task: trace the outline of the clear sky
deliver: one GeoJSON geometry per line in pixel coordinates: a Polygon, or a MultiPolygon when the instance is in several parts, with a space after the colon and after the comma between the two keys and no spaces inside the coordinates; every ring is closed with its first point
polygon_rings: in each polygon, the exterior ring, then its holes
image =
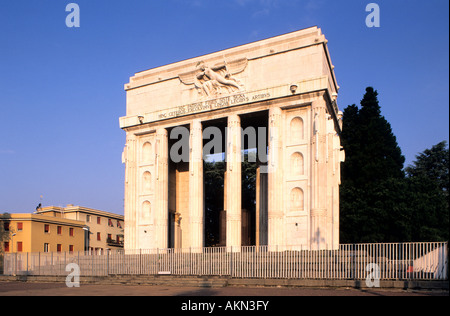
{"type": "Polygon", "coordinates": [[[0,0],[0,213],[32,212],[41,200],[44,206],[74,204],[123,214],[124,168],[121,162],[121,155],[125,142],[125,132],[119,128],[119,117],[126,115],[124,85],[136,72],[316,25],[321,28],[327,39],[340,90],[338,103],[341,110],[351,104],[359,104],[368,85],[378,90],[382,113],[391,124],[408,166],[414,159],[416,154],[449,137],[449,0],[219,0],[0,0]],[[366,27],[366,5],[374,1],[380,6],[380,28],[366,27]],[[80,28],[68,28],[65,23],[68,13],[64,10],[71,1],[80,6],[80,28]]]}

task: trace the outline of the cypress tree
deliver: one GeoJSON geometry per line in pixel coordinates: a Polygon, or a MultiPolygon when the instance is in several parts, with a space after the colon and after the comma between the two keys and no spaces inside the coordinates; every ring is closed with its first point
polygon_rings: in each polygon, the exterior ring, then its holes
{"type": "Polygon", "coordinates": [[[361,109],[354,105],[349,106],[344,110],[342,138],[342,143],[346,153],[346,162],[344,163],[342,175],[342,182],[349,181],[360,187],[368,184],[372,185],[376,182],[388,179],[392,177],[399,179],[404,178],[403,166],[405,159],[398,144],[389,122],[381,115],[381,111],[378,100],[378,92],[371,87],[367,87],[366,93],[361,101],[361,109]]]}
{"type": "Polygon", "coordinates": [[[346,159],[342,169],[341,202],[340,212],[341,216],[341,242],[377,242],[390,241],[394,238],[400,238],[394,224],[389,220],[393,214],[392,212],[403,213],[397,206],[394,210],[391,205],[398,205],[393,201],[400,195],[395,191],[403,186],[397,180],[404,179],[403,165],[405,160],[389,122],[381,114],[381,110],[378,100],[378,92],[371,87],[367,87],[359,109],[356,105],[349,105],[344,111],[341,139],[346,155],[346,159]]]}

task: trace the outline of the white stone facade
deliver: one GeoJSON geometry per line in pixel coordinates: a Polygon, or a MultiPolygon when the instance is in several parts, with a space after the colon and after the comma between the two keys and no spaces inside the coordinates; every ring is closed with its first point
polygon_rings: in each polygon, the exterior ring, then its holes
{"type": "Polygon", "coordinates": [[[226,213],[226,246],[238,248],[241,244],[242,211],[241,194],[241,125],[248,114],[255,113],[266,120],[268,155],[268,164],[261,164],[257,174],[256,229],[256,245],[276,246],[280,249],[297,246],[307,249],[329,249],[339,247],[339,201],[340,163],[345,157],[340,145],[341,117],[336,101],[338,88],[325,37],[317,27],[310,28],[137,73],[125,87],[127,94],[127,108],[125,117],[120,118],[120,126],[127,134],[123,158],[126,167],[125,186],[125,249],[184,248],[196,249],[204,246],[204,228],[205,224],[203,174],[203,124],[220,120],[226,123],[226,167],[224,189],[224,209],[226,213]],[[189,162],[170,163],[170,150],[173,143],[170,139],[170,132],[179,125],[189,130],[189,162]]]}

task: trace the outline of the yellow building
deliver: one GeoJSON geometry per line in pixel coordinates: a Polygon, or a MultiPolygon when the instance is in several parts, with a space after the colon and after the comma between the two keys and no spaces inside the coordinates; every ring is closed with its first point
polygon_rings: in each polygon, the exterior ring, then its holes
{"type": "Polygon", "coordinates": [[[38,214],[43,214],[46,216],[51,216],[61,218],[74,220],[82,222],[88,231],[86,235],[86,250],[93,251],[99,254],[103,253],[106,250],[114,250],[123,249],[124,237],[124,216],[122,215],[112,213],[89,208],[80,206],[75,206],[70,204],[65,207],[57,207],[53,206],[45,207],[37,211],[38,214]]]}
{"type": "Polygon", "coordinates": [[[85,250],[85,236],[86,232],[84,223],[80,221],[35,214],[9,214],[4,216],[0,215],[0,225],[9,237],[2,240],[0,246],[5,253],[18,252],[73,252],[85,250]]]}

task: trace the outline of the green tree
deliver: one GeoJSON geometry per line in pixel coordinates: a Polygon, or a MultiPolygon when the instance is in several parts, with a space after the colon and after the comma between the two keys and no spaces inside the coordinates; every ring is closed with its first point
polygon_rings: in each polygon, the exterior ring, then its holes
{"type": "Polygon", "coordinates": [[[447,146],[447,142],[443,141],[418,154],[414,163],[406,168],[407,179],[409,183],[411,195],[409,199],[411,215],[411,226],[413,227],[412,238],[413,241],[444,241],[449,239],[449,203],[448,199],[449,195],[449,150],[447,146]]]}
{"type": "Polygon", "coordinates": [[[349,106],[344,110],[342,139],[342,143],[346,152],[346,159],[342,169],[342,183],[340,192],[341,242],[348,243],[363,242],[445,241],[449,239],[449,150],[445,141],[433,146],[416,156],[416,161],[403,170],[404,159],[390,125],[382,115],[378,100],[378,92],[369,86],[361,102],[361,109],[354,105],[349,106]]]}
{"type": "Polygon", "coordinates": [[[350,105],[344,110],[343,123],[343,130],[341,136],[342,144],[346,153],[346,160],[342,167],[341,203],[340,207],[341,221],[341,242],[382,242],[401,237],[397,226],[401,226],[399,221],[388,221],[395,214],[404,214],[404,204],[398,202],[404,183],[400,182],[404,178],[403,165],[405,160],[389,122],[381,115],[381,110],[378,100],[378,92],[371,87],[367,87],[359,109],[356,105],[350,105]]]}
{"type": "Polygon", "coordinates": [[[403,166],[405,159],[397,142],[396,138],[388,121],[381,115],[381,111],[378,100],[378,92],[369,86],[361,102],[361,110],[355,104],[344,109],[342,139],[342,144],[346,152],[346,161],[343,166],[342,175],[342,181],[350,183],[358,186],[362,186],[391,178],[404,178],[403,166]]]}
{"type": "Polygon", "coordinates": [[[4,242],[9,241],[11,237],[11,232],[8,228],[8,230],[5,230],[5,224],[8,225],[10,221],[11,217],[12,216],[8,213],[2,213],[4,214],[0,214],[0,255],[2,254],[4,250],[3,247],[4,242]]]}
{"type": "Polygon", "coordinates": [[[431,149],[427,149],[417,155],[415,161],[405,169],[408,177],[425,177],[433,180],[448,198],[449,186],[449,149],[445,140],[431,147],[431,149]]]}
{"type": "Polygon", "coordinates": [[[9,241],[11,237],[11,232],[9,229],[5,230],[5,223],[7,227],[8,225],[9,227],[9,222],[12,216],[8,213],[2,213],[4,214],[0,214],[0,274],[4,273],[3,272],[3,260],[4,250],[3,248],[4,242],[9,241]]]}

